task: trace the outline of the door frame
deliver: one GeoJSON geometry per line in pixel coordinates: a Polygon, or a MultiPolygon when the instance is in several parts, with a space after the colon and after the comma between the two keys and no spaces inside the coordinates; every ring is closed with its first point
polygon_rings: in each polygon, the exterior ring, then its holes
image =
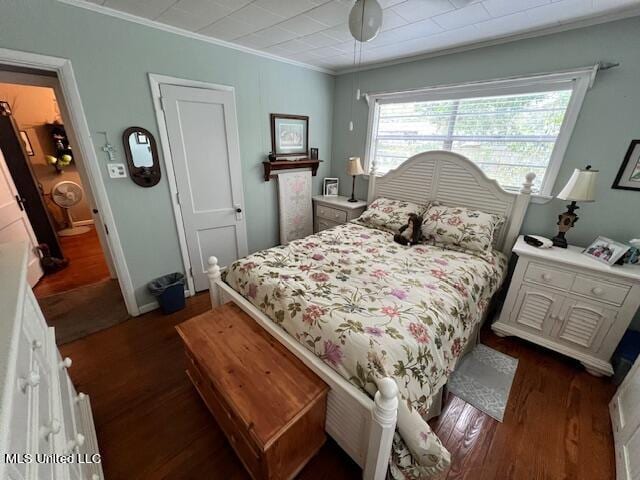
{"type": "Polygon", "coordinates": [[[80,155],[81,160],[77,165],[85,189],[93,200],[99,216],[96,226],[101,223],[108,228],[108,235],[99,235],[100,239],[106,241],[106,245],[101,242],[104,254],[111,257],[128,313],[134,317],[141,313],[135,298],[135,291],[109,201],[104,181],[100,171],[101,166],[94,148],[71,61],[63,58],[20,51],[0,48],[0,65],[14,66],[55,73],[59,84],[58,101],[67,112],[80,155]]]}
{"type": "MultiPolygon", "coordinates": [[[[178,200],[178,193],[177,182],[175,177],[174,166],[163,108],[162,108],[160,87],[162,84],[196,88],[218,91],[232,92],[236,119],[237,119],[237,107],[235,95],[235,87],[231,86],[170,76],[159,74],[149,73],[148,76],[160,139],[161,148],[163,152],[164,163],[170,191],[170,196],[175,218],[175,220],[188,290],[190,296],[195,294],[195,289],[190,258],[188,252],[182,212],[178,200]]],[[[240,140],[238,135],[237,142],[240,149],[240,140]]]]}

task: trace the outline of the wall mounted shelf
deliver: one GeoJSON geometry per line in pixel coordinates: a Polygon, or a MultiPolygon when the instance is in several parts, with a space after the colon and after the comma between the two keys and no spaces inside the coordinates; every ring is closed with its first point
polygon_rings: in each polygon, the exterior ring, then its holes
{"type": "Polygon", "coordinates": [[[323,160],[311,159],[307,158],[293,161],[277,161],[273,162],[267,161],[263,161],[264,173],[264,180],[269,182],[272,172],[280,170],[296,169],[301,168],[311,168],[312,176],[316,176],[319,165],[323,160]]]}

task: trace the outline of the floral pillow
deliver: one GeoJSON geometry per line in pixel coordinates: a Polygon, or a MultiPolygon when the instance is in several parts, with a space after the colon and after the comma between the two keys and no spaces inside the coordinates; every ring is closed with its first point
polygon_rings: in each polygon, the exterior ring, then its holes
{"type": "Polygon", "coordinates": [[[463,207],[450,207],[433,205],[423,214],[422,233],[424,243],[434,243],[445,248],[467,251],[474,254],[492,253],[492,246],[495,234],[504,221],[503,217],[463,207]]]}
{"type": "Polygon", "coordinates": [[[406,201],[393,200],[385,198],[378,198],[368,206],[368,209],[357,219],[357,223],[379,229],[396,232],[406,223],[410,214],[420,215],[427,209],[428,205],[422,205],[406,201]]]}

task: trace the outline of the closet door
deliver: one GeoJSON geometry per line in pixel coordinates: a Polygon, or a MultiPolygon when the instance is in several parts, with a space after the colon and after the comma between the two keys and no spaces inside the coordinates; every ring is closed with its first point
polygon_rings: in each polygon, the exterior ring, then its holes
{"type": "Polygon", "coordinates": [[[196,291],[208,289],[207,264],[208,256],[217,256],[220,266],[226,266],[247,253],[246,229],[243,211],[244,205],[238,131],[233,91],[176,86],[162,84],[161,89],[161,99],[165,117],[185,236],[196,291]]]}
{"type": "Polygon", "coordinates": [[[28,279],[29,285],[33,287],[42,276],[43,274],[39,259],[35,251],[35,247],[38,243],[28,217],[25,211],[21,200],[6,164],[2,151],[0,149],[0,243],[20,241],[27,243],[29,247],[28,270],[28,279]]]}
{"type": "Polygon", "coordinates": [[[616,480],[635,480],[640,478],[640,361],[636,361],[633,367],[610,402],[609,406],[612,422],[616,456],[616,480]]]}

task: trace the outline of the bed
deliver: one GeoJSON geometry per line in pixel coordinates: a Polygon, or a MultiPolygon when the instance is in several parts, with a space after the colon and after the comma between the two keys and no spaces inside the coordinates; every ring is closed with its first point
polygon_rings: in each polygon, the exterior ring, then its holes
{"type": "Polygon", "coordinates": [[[325,429],[362,468],[364,478],[385,479],[388,467],[395,478],[426,478],[439,472],[448,464],[448,454],[424,419],[464,349],[470,344],[485,315],[490,299],[501,284],[506,270],[506,258],[520,229],[529,198],[533,176],[528,174],[520,194],[505,192],[465,157],[449,152],[434,151],[415,155],[396,170],[380,177],[370,176],[368,202],[380,197],[423,203],[438,201],[441,205],[462,206],[500,215],[507,220],[495,236],[494,253],[484,258],[431,245],[407,248],[394,243],[392,233],[353,222],[277,247],[252,254],[230,265],[222,278],[216,259],[211,257],[209,272],[212,306],[231,300],[237,304],[330,385],[325,429]]]}

